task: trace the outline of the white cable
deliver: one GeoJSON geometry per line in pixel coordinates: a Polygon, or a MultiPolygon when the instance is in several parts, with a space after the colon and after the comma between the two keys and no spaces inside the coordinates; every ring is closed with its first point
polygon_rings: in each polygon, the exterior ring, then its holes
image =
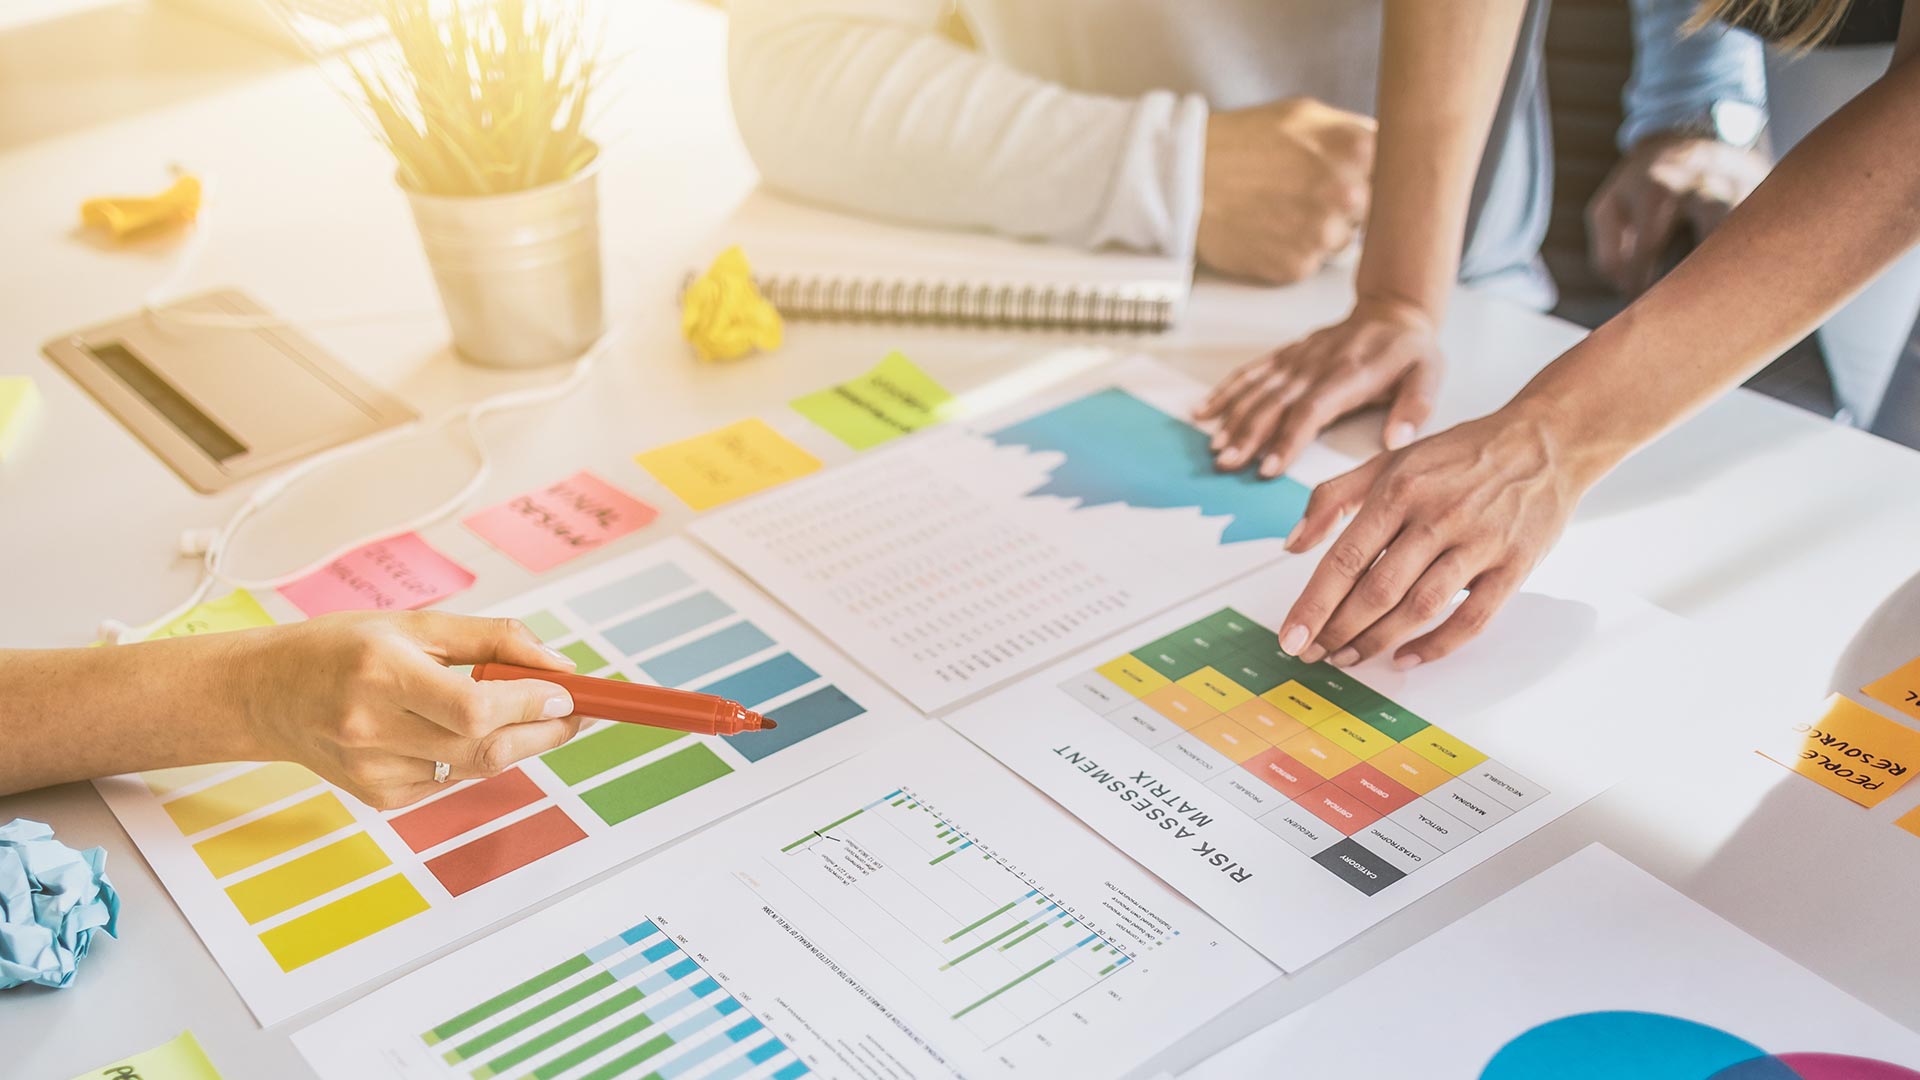
{"type": "MultiPolygon", "coordinates": [[[[319,453],[260,484],[218,530],[191,530],[180,537],[181,554],[200,556],[202,576],[185,602],[137,628],[109,618],[99,625],[97,640],[113,645],[132,636],[143,637],[197,607],[216,583],[253,590],[270,589],[301,579],[358,548],[382,538],[428,528],[457,512],[491,477],[492,463],[479,424],[487,415],[549,403],[564,398],[588,379],[598,359],[624,329],[616,325],[590,345],[563,379],[547,385],[504,392],[454,410],[434,423],[410,422],[319,453]],[[475,462],[473,473],[455,494],[418,516],[344,544],[299,569],[268,579],[235,578],[222,570],[231,543],[243,524],[301,480],[333,465],[423,431],[437,431],[463,420],[475,462]]],[[[147,294],[142,307],[147,315],[212,329],[257,330],[294,325],[285,315],[235,316],[168,310],[165,306],[206,244],[208,226],[203,209],[171,270],[147,294]]],[[[331,321],[369,321],[389,316],[374,314],[331,321]]],[[[209,186],[203,183],[203,206],[209,186]]]]}

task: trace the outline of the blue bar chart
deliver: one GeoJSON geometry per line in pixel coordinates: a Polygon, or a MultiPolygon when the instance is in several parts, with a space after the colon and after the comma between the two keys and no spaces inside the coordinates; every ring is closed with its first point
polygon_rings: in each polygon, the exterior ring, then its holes
{"type": "Polygon", "coordinates": [[[792,1080],[810,1074],[806,1064],[650,918],[451,1016],[420,1035],[421,1042],[457,1071],[476,1080],[510,1077],[549,1080],[613,1080],[616,1076],[668,1080],[696,1073],[704,1080],[728,1080],[749,1075],[775,1080],[792,1080]]]}

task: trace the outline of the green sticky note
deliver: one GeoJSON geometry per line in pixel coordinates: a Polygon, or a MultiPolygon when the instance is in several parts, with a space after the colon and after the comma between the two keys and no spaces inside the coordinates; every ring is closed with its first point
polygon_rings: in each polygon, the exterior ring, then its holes
{"type": "Polygon", "coordinates": [[[844,383],[795,399],[790,406],[855,450],[864,450],[938,422],[953,396],[903,354],[894,351],[866,373],[844,383]]]}
{"type": "Polygon", "coordinates": [[[72,1080],[105,1080],[137,1077],[141,1080],[221,1080],[220,1075],[190,1031],[184,1031],[177,1037],[151,1049],[80,1074],[72,1080]]]}
{"type": "Polygon", "coordinates": [[[39,395],[36,385],[31,378],[24,376],[0,376],[0,461],[5,460],[21,440],[39,408],[39,395]]]}
{"type": "Polygon", "coordinates": [[[238,589],[224,597],[204,602],[151,633],[149,639],[167,638],[228,631],[273,625],[274,621],[251,594],[243,589],[238,589]]]}

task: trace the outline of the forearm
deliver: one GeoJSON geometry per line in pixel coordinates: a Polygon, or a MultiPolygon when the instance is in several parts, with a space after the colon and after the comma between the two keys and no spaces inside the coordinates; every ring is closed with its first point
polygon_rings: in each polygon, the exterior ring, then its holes
{"type": "Polygon", "coordinates": [[[1513,403],[1516,414],[1538,416],[1563,432],[1586,470],[1598,475],[1751,374],[1815,327],[1920,238],[1920,164],[1911,149],[1920,135],[1920,63],[1902,62],[1801,143],[1699,249],[1639,300],[1537,376],[1513,403]]]}
{"type": "Polygon", "coordinates": [[[1484,146],[1526,6],[1525,0],[1388,0],[1383,27],[1378,104],[1380,131],[1375,160],[1373,198],[1356,286],[1361,300],[1411,308],[1438,322],[1456,276],[1475,170],[1484,146]]]}
{"type": "Polygon", "coordinates": [[[0,651],[0,795],[90,777],[200,762],[251,759],[261,755],[246,718],[246,685],[252,665],[249,659],[262,645],[260,630],[121,646],[56,650],[0,651]]]}
{"type": "Polygon", "coordinates": [[[924,0],[856,3],[852,0],[737,0],[732,6],[730,74],[736,120],[759,169],[771,184],[808,198],[901,220],[951,227],[978,228],[1087,246],[1109,244],[1181,254],[1189,250],[1197,218],[1207,110],[1198,97],[1155,92],[1133,100],[1074,92],[1014,70],[941,38],[933,29],[942,5],[924,0]]]}

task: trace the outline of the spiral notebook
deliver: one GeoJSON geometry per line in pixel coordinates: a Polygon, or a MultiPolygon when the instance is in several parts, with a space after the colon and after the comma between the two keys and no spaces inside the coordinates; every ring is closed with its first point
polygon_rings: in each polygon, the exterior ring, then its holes
{"type": "Polygon", "coordinates": [[[835,212],[783,198],[761,189],[750,195],[720,231],[712,254],[737,243],[745,251],[760,289],[788,319],[927,323],[998,328],[1048,327],[1133,333],[1163,331],[1175,324],[1184,309],[1191,285],[1191,263],[1174,258],[1119,251],[1090,251],[971,232],[915,228],[835,212]]]}

